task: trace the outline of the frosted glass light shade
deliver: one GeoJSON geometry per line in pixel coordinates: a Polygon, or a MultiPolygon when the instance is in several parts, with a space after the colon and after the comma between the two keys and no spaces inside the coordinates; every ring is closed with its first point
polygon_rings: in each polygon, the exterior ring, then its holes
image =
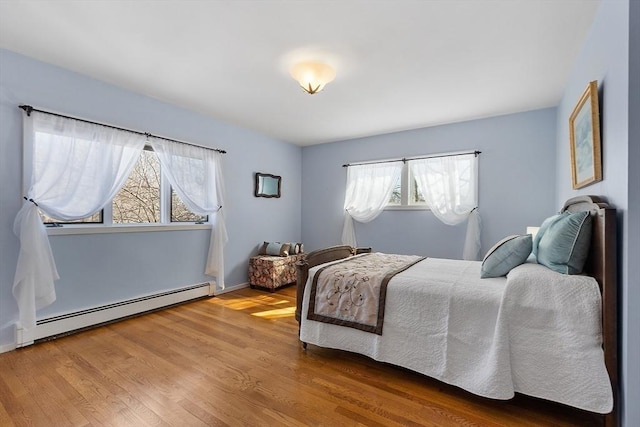
{"type": "Polygon", "coordinates": [[[335,77],[335,70],[327,64],[310,61],[305,61],[293,65],[291,69],[291,75],[307,93],[314,94],[322,90],[326,84],[332,81],[335,77]]]}

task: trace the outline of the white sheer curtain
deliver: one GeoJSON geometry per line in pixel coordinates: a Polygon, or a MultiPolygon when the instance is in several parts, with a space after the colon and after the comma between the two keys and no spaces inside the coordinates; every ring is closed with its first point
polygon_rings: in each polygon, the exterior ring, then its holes
{"type": "Polygon", "coordinates": [[[357,246],[356,238],[353,220],[365,223],[375,219],[382,211],[388,202],[394,187],[400,176],[403,164],[401,160],[396,162],[358,165],[349,166],[347,170],[347,182],[344,209],[345,209],[345,219],[342,236],[342,243],[346,245],[357,246]]]}
{"type": "Polygon", "coordinates": [[[435,216],[447,225],[456,225],[468,219],[467,232],[463,254],[463,259],[477,260],[480,248],[480,218],[477,206],[477,154],[464,154],[414,160],[410,160],[410,169],[425,200],[435,216]]]}
{"type": "Polygon", "coordinates": [[[224,203],[224,185],[221,162],[222,154],[214,150],[190,145],[177,143],[153,137],[148,140],[159,158],[164,173],[172,186],[189,210],[199,215],[208,215],[212,226],[211,236],[205,274],[217,277],[217,286],[224,289],[224,254],[223,250],[228,238],[222,207],[224,203]]]}
{"type": "Polygon", "coordinates": [[[124,184],[140,155],[145,143],[145,136],[107,127],[33,111],[30,116],[24,116],[24,151],[32,154],[31,171],[25,171],[26,197],[32,201],[25,201],[14,222],[14,232],[20,239],[20,249],[13,287],[13,293],[19,308],[19,321],[26,330],[36,325],[36,310],[51,304],[56,299],[54,281],[59,278],[45,229],[38,211],[38,207],[47,215],[62,220],[75,220],[89,216],[104,207],[117,193],[124,184]]]}

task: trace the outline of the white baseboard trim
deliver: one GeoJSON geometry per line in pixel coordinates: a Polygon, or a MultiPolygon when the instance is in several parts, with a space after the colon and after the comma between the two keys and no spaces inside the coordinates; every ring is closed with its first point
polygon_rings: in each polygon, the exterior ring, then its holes
{"type": "Polygon", "coordinates": [[[0,354],[11,351],[15,350],[17,348],[15,344],[13,343],[9,344],[1,345],[0,348],[0,354]]]}
{"type": "Polygon", "coordinates": [[[214,292],[214,295],[219,295],[223,294],[237,290],[248,287],[250,286],[248,282],[244,282],[237,285],[230,286],[226,286],[225,289],[221,290],[216,289],[214,292]]]}
{"type": "Polygon", "coordinates": [[[211,281],[200,284],[165,292],[145,296],[120,302],[68,313],[38,320],[35,328],[25,329],[17,324],[15,332],[16,343],[14,348],[30,345],[41,339],[69,333],[134,315],[199,298],[211,295],[215,285],[211,281]]]}

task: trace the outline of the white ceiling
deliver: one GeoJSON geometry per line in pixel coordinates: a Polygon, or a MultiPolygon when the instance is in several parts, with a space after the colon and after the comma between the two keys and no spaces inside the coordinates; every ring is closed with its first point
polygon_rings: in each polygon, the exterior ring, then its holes
{"type": "Polygon", "coordinates": [[[567,78],[600,2],[592,0],[377,0],[305,1],[105,0],[79,1],[0,0],[0,46],[125,88],[301,146],[555,106],[559,102],[567,78]],[[338,77],[317,95],[307,95],[289,75],[288,66],[295,60],[317,58],[334,65],[338,77]]]}

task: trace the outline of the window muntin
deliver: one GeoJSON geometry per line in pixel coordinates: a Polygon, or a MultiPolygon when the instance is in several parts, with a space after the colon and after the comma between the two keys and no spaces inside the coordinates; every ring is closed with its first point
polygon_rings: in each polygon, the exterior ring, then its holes
{"type": "Polygon", "coordinates": [[[406,161],[403,166],[401,174],[393,190],[387,205],[388,208],[413,208],[428,209],[428,207],[423,196],[418,188],[417,182],[411,173],[411,161],[406,161]]]}

